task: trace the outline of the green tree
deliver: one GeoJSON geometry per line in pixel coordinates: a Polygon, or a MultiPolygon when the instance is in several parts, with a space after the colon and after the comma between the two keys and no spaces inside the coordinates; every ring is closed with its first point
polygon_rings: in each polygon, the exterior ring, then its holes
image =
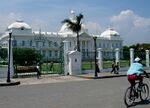
{"type": "Polygon", "coordinates": [[[66,19],[62,21],[62,23],[66,23],[69,29],[76,33],[77,35],[77,51],[80,51],[80,46],[79,37],[79,33],[81,30],[82,22],[81,24],[81,19],[83,19],[83,15],[80,13],[81,14],[77,15],[75,21],[73,21],[70,19],[66,19]]]}
{"type": "Polygon", "coordinates": [[[131,49],[127,46],[123,46],[123,56],[125,60],[129,60],[130,54],[129,50],[131,49]]]}
{"type": "Polygon", "coordinates": [[[1,59],[6,60],[7,56],[8,58],[7,49],[5,48],[0,48],[0,58],[3,58],[1,59]]]}
{"type": "Polygon", "coordinates": [[[25,48],[14,48],[13,51],[13,59],[15,63],[15,64],[24,65],[32,65],[36,63],[41,62],[42,58],[41,54],[36,51],[35,49],[25,48]]]}

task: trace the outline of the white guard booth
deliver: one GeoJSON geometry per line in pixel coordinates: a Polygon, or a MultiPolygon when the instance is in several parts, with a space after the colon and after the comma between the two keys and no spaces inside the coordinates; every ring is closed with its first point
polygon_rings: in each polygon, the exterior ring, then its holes
{"type": "Polygon", "coordinates": [[[69,75],[76,75],[81,74],[81,54],[82,56],[81,52],[75,51],[70,51],[68,55],[69,61],[69,70],[68,68],[69,72],[69,75]]]}

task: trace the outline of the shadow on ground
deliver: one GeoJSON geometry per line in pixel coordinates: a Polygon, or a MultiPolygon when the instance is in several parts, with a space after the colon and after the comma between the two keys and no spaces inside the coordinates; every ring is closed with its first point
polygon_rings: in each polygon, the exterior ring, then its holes
{"type": "Polygon", "coordinates": [[[132,106],[129,108],[141,105],[146,105],[150,104],[150,99],[147,99],[149,100],[135,102],[133,106],[132,106]]]}

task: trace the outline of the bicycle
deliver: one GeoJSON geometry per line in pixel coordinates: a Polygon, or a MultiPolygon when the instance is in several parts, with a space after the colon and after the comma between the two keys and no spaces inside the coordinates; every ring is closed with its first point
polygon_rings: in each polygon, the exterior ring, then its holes
{"type": "Polygon", "coordinates": [[[144,101],[148,99],[149,95],[149,88],[147,84],[146,83],[142,83],[142,84],[139,88],[139,82],[140,81],[136,82],[135,86],[131,87],[131,86],[127,88],[125,93],[124,96],[124,102],[127,107],[133,106],[136,98],[137,100],[140,96],[141,101],[144,101]]]}

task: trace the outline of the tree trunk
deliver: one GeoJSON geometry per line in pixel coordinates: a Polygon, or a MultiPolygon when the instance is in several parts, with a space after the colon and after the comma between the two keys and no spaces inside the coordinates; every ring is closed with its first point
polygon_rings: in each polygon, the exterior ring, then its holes
{"type": "Polygon", "coordinates": [[[80,51],[80,46],[79,37],[79,33],[77,31],[77,51],[81,52],[80,51]]]}

